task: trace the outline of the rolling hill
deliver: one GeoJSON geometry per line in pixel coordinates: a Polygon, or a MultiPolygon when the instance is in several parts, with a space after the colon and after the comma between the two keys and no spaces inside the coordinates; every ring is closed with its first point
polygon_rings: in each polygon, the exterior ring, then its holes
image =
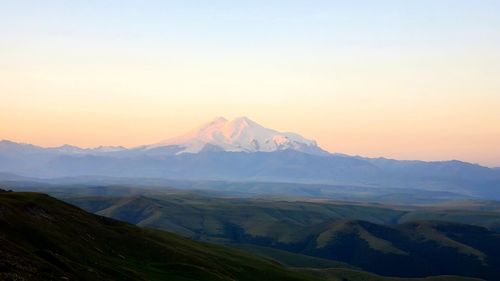
{"type": "Polygon", "coordinates": [[[372,274],[352,267],[343,263],[271,249],[260,249],[257,253],[267,252],[267,256],[272,256],[286,260],[290,263],[302,261],[304,266],[315,266],[321,264],[323,268],[286,268],[277,262],[265,257],[245,253],[241,251],[193,241],[176,235],[157,230],[142,228],[104,217],[94,215],[44,194],[20,192],[7,192],[0,189],[0,280],[12,281],[35,280],[177,280],[181,281],[198,280],[313,280],[346,281],[371,280],[446,281],[450,280],[477,281],[478,279],[455,276],[440,276],[419,279],[391,278],[372,274]]]}
{"type": "MultiPolygon", "coordinates": [[[[95,213],[141,225],[171,231],[198,240],[229,244],[242,244],[281,250],[303,255],[344,262],[350,265],[382,275],[416,277],[449,274],[477,277],[493,280],[500,275],[500,233],[478,226],[463,224],[459,221],[482,223],[496,230],[500,216],[497,212],[418,209],[414,210],[403,210],[374,205],[307,202],[293,202],[258,199],[235,199],[204,197],[189,195],[156,196],[158,197],[137,196],[125,198],[107,197],[67,198],[71,202],[95,213]],[[443,218],[458,222],[444,222],[443,218]]],[[[304,263],[310,263],[301,257],[285,257],[267,249],[268,255],[290,265],[298,265],[293,260],[297,259],[304,263]]],[[[314,263],[321,264],[317,259],[314,263]]]]}
{"type": "Polygon", "coordinates": [[[314,280],[316,278],[295,272],[291,272],[275,262],[226,248],[192,241],[170,233],[149,229],[144,229],[122,222],[91,214],[43,194],[33,193],[0,192],[0,280],[168,280],[314,280]]]}

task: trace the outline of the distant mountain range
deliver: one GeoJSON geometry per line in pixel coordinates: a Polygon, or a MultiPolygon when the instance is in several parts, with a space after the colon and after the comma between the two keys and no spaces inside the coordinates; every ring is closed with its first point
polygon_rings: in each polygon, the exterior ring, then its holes
{"type": "Polygon", "coordinates": [[[132,148],[116,147],[99,147],[87,149],[69,145],[47,148],[4,140],[0,142],[0,172],[7,172],[26,176],[47,178],[89,175],[123,177],[147,177],[177,179],[206,180],[286,182],[338,184],[372,187],[424,189],[428,190],[451,191],[469,196],[492,199],[500,199],[500,170],[458,161],[425,162],[421,161],[401,161],[382,158],[368,158],[330,153],[322,149],[313,141],[293,133],[282,133],[262,126],[245,117],[241,117],[230,121],[223,118],[218,118],[182,136],[152,144],[132,148]]]}
{"type": "Polygon", "coordinates": [[[155,155],[178,155],[184,153],[197,153],[211,151],[242,152],[252,153],[257,152],[270,152],[290,150],[317,155],[327,155],[328,152],[320,148],[315,141],[307,139],[297,134],[288,132],[279,132],[262,126],[246,117],[240,117],[230,121],[222,117],[218,117],[212,121],[190,131],[183,135],[148,145],[143,145],[128,149],[121,146],[101,146],[93,148],[82,148],[70,145],[65,145],[57,147],[44,148],[28,144],[15,143],[7,140],[0,141],[0,151],[9,153],[29,153],[50,152],[59,154],[80,155],[99,155],[104,154],[123,155],[127,156],[140,154],[155,155]]]}

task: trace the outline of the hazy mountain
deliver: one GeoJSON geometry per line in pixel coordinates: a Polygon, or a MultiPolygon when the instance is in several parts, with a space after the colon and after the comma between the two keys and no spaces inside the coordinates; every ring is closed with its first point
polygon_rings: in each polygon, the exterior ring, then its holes
{"type": "Polygon", "coordinates": [[[459,193],[466,196],[494,199],[500,199],[500,170],[458,161],[427,162],[421,161],[402,161],[380,158],[375,159],[327,153],[313,141],[292,133],[282,133],[262,126],[244,117],[230,121],[223,118],[218,118],[182,136],[150,145],[145,145],[128,149],[121,147],[101,147],[84,149],[69,145],[47,148],[8,141],[0,141],[0,171],[35,177],[60,177],[90,175],[98,176],[167,178],[174,179],[293,182],[352,185],[370,187],[423,189],[459,193]]]}
{"type": "Polygon", "coordinates": [[[46,148],[30,144],[22,143],[18,143],[7,140],[0,140],[0,152],[2,155],[37,154],[37,153],[44,154],[58,154],[62,155],[67,154],[95,154],[111,152],[116,152],[126,150],[126,148],[119,146],[100,146],[92,148],[82,148],[75,146],[66,144],[61,146],[55,147],[48,147],[46,148]]]}

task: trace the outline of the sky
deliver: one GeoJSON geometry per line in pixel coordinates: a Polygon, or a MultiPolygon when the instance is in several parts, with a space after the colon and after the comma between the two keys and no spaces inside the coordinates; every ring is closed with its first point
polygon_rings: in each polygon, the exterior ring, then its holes
{"type": "Polygon", "coordinates": [[[317,141],[320,146],[330,151],[364,156],[403,159],[442,160],[457,159],[489,166],[500,166],[500,15],[500,1],[490,0],[337,1],[333,0],[173,1],[48,1],[0,0],[0,138],[46,146],[70,144],[86,147],[105,145],[133,146],[152,143],[181,134],[218,116],[229,118],[245,116],[267,127],[282,131],[292,131],[317,141]]]}

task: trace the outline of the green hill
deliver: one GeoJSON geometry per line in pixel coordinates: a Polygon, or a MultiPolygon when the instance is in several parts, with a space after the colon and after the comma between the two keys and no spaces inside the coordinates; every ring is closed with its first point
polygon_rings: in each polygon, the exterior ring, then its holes
{"type": "Polygon", "coordinates": [[[450,274],[483,278],[496,281],[500,275],[500,234],[481,227],[447,222],[427,221],[414,222],[393,226],[387,226],[361,221],[336,221],[319,225],[309,229],[309,239],[304,241],[300,247],[293,245],[301,253],[318,257],[342,261],[374,273],[385,275],[409,277],[418,277],[450,274]]]}
{"type": "Polygon", "coordinates": [[[315,278],[287,270],[276,262],[253,256],[239,251],[193,241],[176,235],[154,230],[140,228],[126,223],[91,214],[43,194],[34,193],[0,192],[0,280],[311,280],[315,278]]]}
{"type": "MultiPolygon", "coordinates": [[[[33,193],[4,192],[0,190],[0,280],[175,280],[185,281],[194,280],[339,280],[346,281],[369,280],[418,280],[401,278],[395,279],[379,276],[356,269],[344,263],[263,247],[248,245],[241,248],[272,258],[290,266],[297,266],[301,268],[285,268],[277,261],[237,250],[194,241],[172,234],[157,230],[142,228],[122,222],[88,213],[78,208],[43,194],[33,193]],[[305,268],[304,266],[323,267],[323,269],[305,268]]],[[[442,276],[424,280],[478,280],[453,276],[442,276]]]]}
{"type": "MultiPolygon", "coordinates": [[[[500,234],[482,227],[456,223],[432,220],[438,218],[494,225],[500,214],[493,212],[454,210],[401,210],[372,205],[305,202],[293,202],[257,199],[230,199],[175,195],[152,198],[143,196],[124,198],[74,198],[68,200],[93,212],[140,225],[172,231],[195,239],[221,243],[243,244],[276,249],[304,255],[343,262],[359,268],[383,275],[415,277],[449,274],[487,278],[494,280],[500,275],[500,234]]],[[[298,256],[288,256],[267,250],[264,254],[292,266],[303,264],[321,267],[325,263],[319,260],[308,260],[298,256]]]]}
{"type": "Polygon", "coordinates": [[[479,281],[483,279],[455,276],[437,276],[418,278],[410,278],[388,277],[370,273],[364,272],[357,270],[340,268],[322,269],[305,269],[301,268],[296,270],[297,272],[306,273],[325,279],[327,281],[479,281]]]}
{"type": "Polygon", "coordinates": [[[371,206],[306,202],[296,202],[256,199],[232,199],[196,196],[190,195],[157,196],[153,197],[145,196],[138,196],[121,198],[113,197],[91,197],[67,198],[66,200],[91,212],[140,225],[175,232],[193,238],[203,240],[224,239],[235,225],[245,233],[254,236],[271,236],[284,242],[292,240],[296,234],[300,236],[304,227],[332,220],[352,219],[372,221],[378,223],[389,223],[397,221],[405,212],[398,210],[371,206]]]}

